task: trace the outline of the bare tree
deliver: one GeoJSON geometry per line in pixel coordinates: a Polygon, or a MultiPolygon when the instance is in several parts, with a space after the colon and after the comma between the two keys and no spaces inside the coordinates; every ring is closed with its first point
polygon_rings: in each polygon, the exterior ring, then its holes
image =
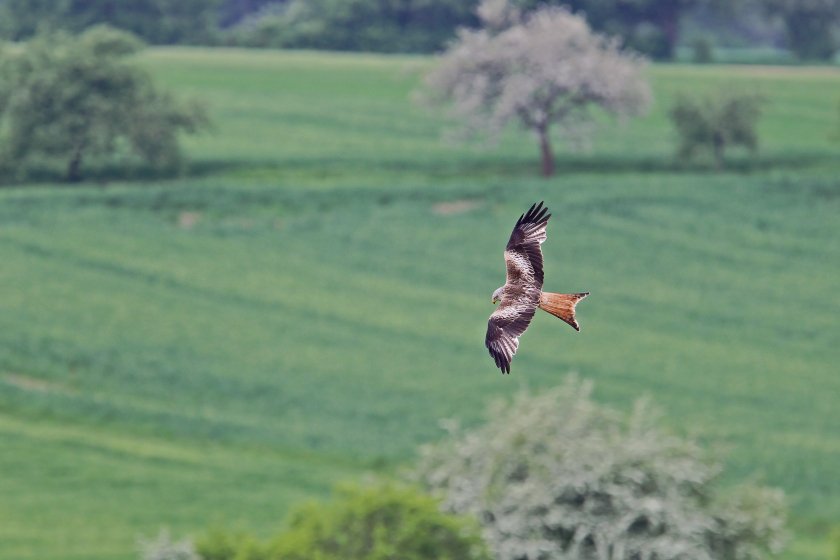
{"type": "Polygon", "coordinates": [[[426,77],[427,101],[434,105],[450,107],[453,115],[464,123],[463,136],[468,138],[478,132],[487,133],[491,138],[497,135],[512,118],[525,128],[534,131],[540,142],[543,175],[553,175],[554,164],[550,140],[550,126],[556,123],[571,141],[584,138],[592,127],[591,106],[598,106],[608,113],[620,116],[638,114],[646,108],[651,98],[650,90],[642,75],[644,60],[637,55],[621,52],[617,42],[592,32],[584,19],[562,8],[545,6],[526,16],[522,15],[505,0],[484,0],[477,10],[484,27],[478,30],[461,29],[455,43],[426,77]]]}
{"type": "Polygon", "coordinates": [[[692,441],[668,435],[658,428],[658,418],[646,399],[639,400],[629,419],[590,400],[592,385],[570,377],[563,386],[536,396],[522,394],[511,404],[503,403],[490,411],[487,424],[470,431],[460,431],[456,425],[450,425],[451,439],[424,449],[424,457],[416,473],[422,483],[442,496],[445,510],[476,515],[498,560],[760,560],[767,553],[779,553],[786,540],[784,496],[780,490],[749,484],[730,489],[721,497],[714,484],[721,467],[692,441]]]}

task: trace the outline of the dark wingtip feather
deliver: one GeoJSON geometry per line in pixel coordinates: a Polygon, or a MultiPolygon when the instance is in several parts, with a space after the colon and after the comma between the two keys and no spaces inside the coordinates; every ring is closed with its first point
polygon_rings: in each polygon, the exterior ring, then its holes
{"type": "Polygon", "coordinates": [[[539,213],[542,208],[543,202],[541,202],[538,204],[536,203],[532,205],[527,214],[528,222],[533,222],[535,216],[539,213]]]}
{"type": "Polygon", "coordinates": [[[515,225],[515,229],[525,224],[536,224],[541,223],[547,220],[550,214],[546,218],[545,215],[547,208],[543,207],[544,201],[539,202],[541,203],[535,203],[530,207],[528,211],[520,216],[515,225]]]}
{"type": "Polygon", "coordinates": [[[516,227],[517,227],[524,223],[530,223],[535,209],[537,205],[535,202],[529,209],[526,213],[522,214],[516,223],[516,227]]]}
{"type": "Polygon", "coordinates": [[[536,224],[541,223],[547,220],[550,214],[546,218],[547,207],[544,207],[544,201],[540,201],[542,202],[533,204],[529,210],[524,214],[520,218],[517,222],[516,227],[518,227],[523,224],[529,224],[531,223],[536,224]]]}

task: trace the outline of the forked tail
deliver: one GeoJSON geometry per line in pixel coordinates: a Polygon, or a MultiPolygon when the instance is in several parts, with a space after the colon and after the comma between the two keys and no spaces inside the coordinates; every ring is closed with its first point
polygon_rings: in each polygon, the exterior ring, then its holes
{"type": "Polygon", "coordinates": [[[575,318],[575,308],[577,303],[590,293],[564,294],[542,292],[540,300],[539,308],[559,318],[574,328],[575,330],[580,331],[579,326],[575,318]]]}

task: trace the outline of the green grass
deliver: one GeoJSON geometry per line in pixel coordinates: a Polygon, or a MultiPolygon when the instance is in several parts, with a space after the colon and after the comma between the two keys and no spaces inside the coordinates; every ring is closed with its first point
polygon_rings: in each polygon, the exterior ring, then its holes
{"type": "MultiPolygon", "coordinates": [[[[440,143],[440,129],[447,124],[409,101],[420,73],[430,62],[422,57],[237,50],[161,49],[148,53],[144,59],[160,80],[186,95],[197,95],[206,100],[219,125],[216,133],[187,141],[199,164],[215,170],[221,167],[264,167],[326,175],[356,173],[366,176],[373,170],[399,172],[398,180],[407,174],[496,177],[501,174],[537,173],[538,146],[528,133],[511,133],[493,149],[477,151],[474,146],[452,146],[440,143]]],[[[733,166],[764,168],[795,168],[828,162],[837,165],[838,148],[827,139],[838,128],[839,67],[808,67],[654,65],[648,71],[656,98],[648,115],[623,126],[606,118],[589,154],[571,154],[558,142],[555,150],[567,171],[664,171],[685,169],[673,162],[674,134],[666,115],[677,92],[700,93],[724,86],[766,95],[765,115],[759,126],[761,149],[755,161],[738,152],[731,157],[733,166]]]]}
{"type": "Polygon", "coordinates": [[[182,93],[206,97],[217,132],[188,141],[193,176],[164,182],[11,187],[0,191],[0,557],[7,559],[131,559],[136,534],[150,535],[166,524],[177,535],[196,532],[219,520],[268,534],[295,500],[326,495],[332,482],[409,463],[420,444],[443,436],[437,419],[454,416],[477,424],[488,398],[555,385],[571,370],[596,381],[596,398],[625,409],[640,394],[651,393],[675,432],[695,434],[726,453],[726,484],[756,473],[789,493],[800,530],[788,558],[825,559],[828,549],[812,526],[840,522],[840,341],[838,335],[840,256],[840,148],[826,139],[836,124],[840,72],[831,68],[653,66],[649,71],[658,102],[648,116],[622,128],[606,122],[590,154],[571,154],[557,147],[561,173],[551,181],[535,177],[537,148],[531,137],[511,130],[497,147],[484,151],[439,144],[439,121],[409,103],[423,58],[162,48],[142,59],[162,82],[182,93]],[[581,334],[543,313],[523,338],[509,378],[500,376],[482,344],[492,291],[505,281],[501,252],[515,218],[533,202],[545,199],[553,213],[546,245],[546,290],[593,292],[580,306],[581,334]],[[738,171],[718,174],[672,162],[666,109],[676,91],[714,88],[719,82],[760,89],[770,100],[761,129],[763,145],[756,159],[735,152],[729,162],[738,171]],[[437,203],[468,200],[467,211],[443,216],[437,203]]]}

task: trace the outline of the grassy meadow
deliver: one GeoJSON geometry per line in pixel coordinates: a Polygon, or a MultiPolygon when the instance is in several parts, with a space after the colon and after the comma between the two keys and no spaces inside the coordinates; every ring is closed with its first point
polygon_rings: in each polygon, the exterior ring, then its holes
{"type": "Polygon", "coordinates": [[[657,101],[648,115],[622,126],[605,119],[589,152],[571,153],[557,142],[558,176],[538,178],[537,145],[529,135],[512,129],[495,147],[450,146],[438,140],[444,118],[429,115],[410,101],[427,58],[299,52],[159,48],[144,53],[142,61],[160,82],[185,97],[202,96],[215,123],[214,132],[184,141],[193,164],[184,178],[158,181],[95,180],[81,185],[43,184],[0,188],[0,559],[134,559],[134,538],[169,526],[175,536],[198,533],[216,522],[270,534],[292,503],[327,496],[333,483],[410,464],[419,445],[443,436],[438,420],[455,416],[474,426],[491,398],[557,385],[571,371],[596,382],[595,398],[626,410],[637,396],[650,394],[675,432],[695,435],[721,451],[727,466],[724,485],[751,476],[786,489],[797,534],[785,558],[828,559],[824,529],[840,521],[840,289],[840,145],[828,139],[839,122],[840,68],[656,65],[648,70],[657,101]],[[518,215],[540,199],[553,211],[545,251],[547,291],[592,292],[579,306],[580,334],[547,314],[538,315],[522,340],[509,377],[500,375],[482,344],[493,290],[504,282],[503,248],[518,215]],[[727,173],[711,173],[709,161],[676,164],[667,109],[676,92],[711,91],[722,85],[761,93],[767,97],[757,156],[733,150],[727,173]]]}

